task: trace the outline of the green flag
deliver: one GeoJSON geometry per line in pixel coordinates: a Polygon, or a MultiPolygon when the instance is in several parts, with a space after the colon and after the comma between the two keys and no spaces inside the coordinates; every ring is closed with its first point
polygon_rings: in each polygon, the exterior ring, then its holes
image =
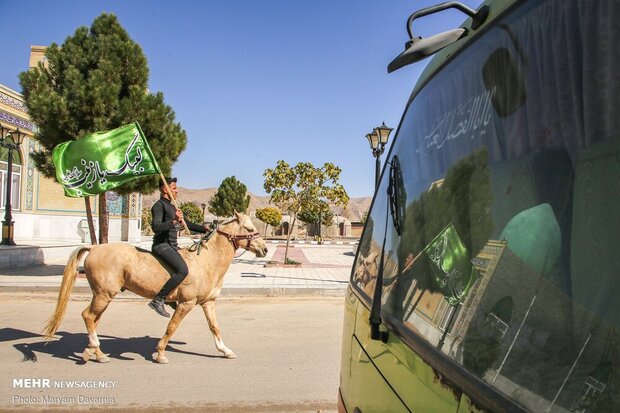
{"type": "Polygon", "coordinates": [[[446,299],[451,305],[455,305],[462,301],[466,298],[467,294],[478,277],[478,273],[471,263],[468,252],[460,239],[456,230],[452,224],[450,224],[442,230],[424,250],[425,253],[432,263],[431,266],[432,275],[434,280],[446,299]]]}
{"type": "Polygon", "coordinates": [[[55,147],[52,155],[58,181],[64,188],[66,197],[81,197],[98,194],[116,188],[124,183],[141,176],[159,173],[159,167],[138,123],[133,123],[110,131],[93,133],[76,140],[62,143],[55,147]]]}

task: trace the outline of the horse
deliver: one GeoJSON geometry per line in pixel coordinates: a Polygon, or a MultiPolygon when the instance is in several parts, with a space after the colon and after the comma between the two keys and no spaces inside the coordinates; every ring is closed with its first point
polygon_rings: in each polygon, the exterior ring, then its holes
{"type": "Polygon", "coordinates": [[[353,279],[361,289],[371,296],[374,294],[375,282],[378,272],[379,257],[380,253],[378,250],[374,252],[369,252],[365,258],[360,252],[359,259],[359,264],[356,269],[354,274],[353,279]]]}
{"type": "MultiPolygon", "coordinates": [[[[44,335],[48,342],[52,340],[62,321],[78,271],[78,264],[84,253],[89,252],[84,262],[85,274],[93,294],[92,300],[82,313],[88,334],[88,345],[84,350],[82,357],[85,363],[94,357],[98,362],[105,363],[111,360],[102,352],[96,330],[102,314],[116,295],[124,289],[151,300],[170,276],[167,266],[149,251],[124,243],[111,243],[100,245],[79,247],[72,252],[65,267],[55,310],[45,326],[44,335]]],[[[204,237],[193,246],[179,251],[189,267],[189,273],[180,286],[170,293],[165,301],[176,303],[176,308],[170,320],[165,333],[156,346],[157,355],[155,361],[163,364],[168,363],[165,353],[166,346],[183,318],[198,304],[202,307],[217,348],[226,358],[236,358],[235,353],[224,345],[215,314],[215,301],[220,294],[224,277],[239,247],[254,253],[258,257],[264,257],[269,250],[248,215],[235,212],[234,216],[221,224],[212,232],[210,237],[204,237]]]]}

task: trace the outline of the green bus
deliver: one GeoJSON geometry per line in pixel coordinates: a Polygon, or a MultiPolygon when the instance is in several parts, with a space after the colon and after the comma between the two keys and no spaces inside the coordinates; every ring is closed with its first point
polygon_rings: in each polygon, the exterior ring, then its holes
{"type": "Polygon", "coordinates": [[[346,296],[338,406],[340,412],[620,412],[620,71],[620,0],[487,0],[475,11],[453,1],[414,12],[406,22],[410,37],[405,51],[387,66],[391,72],[434,54],[412,91],[388,153],[355,258],[346,296]],[[455,7],[468,15],[462,27],[424,39],[415,35],[416,20],[455,7]]]}

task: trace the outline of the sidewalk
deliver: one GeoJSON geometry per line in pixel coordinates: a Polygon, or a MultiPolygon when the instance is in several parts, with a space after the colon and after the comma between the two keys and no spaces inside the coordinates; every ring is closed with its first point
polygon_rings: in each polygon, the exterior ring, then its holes
{"type": "MultiPolygon", "coordinates": [[[[268,243],[269,251],[266,257],[258,258],[251,253],[239,250],[224,278],[222,296],[271,296],[294,295],[344,295],[354,258],[353,246],[345,244],[316,245],[312,244],[292,244],[289,248],[289,257],[302,263],[301,268],[263,267],[266,262],[274,259],[282,261],[285,245],[268,243]]],[[[45,264],[14,268],[0,269],[0,293],[21,292],[29,293],[58,292],[67,257],[51,259],[45,264]]],[[[91,293],[86,278],[78,277],[73,290],[74,293],[91,293]]],[[[116,297],[123,299],[143,299],[127,290],[116,297]]]]}

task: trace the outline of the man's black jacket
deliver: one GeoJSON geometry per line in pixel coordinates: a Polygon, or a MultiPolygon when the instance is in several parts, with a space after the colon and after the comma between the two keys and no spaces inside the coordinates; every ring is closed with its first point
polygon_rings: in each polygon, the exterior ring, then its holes
{"type": "MultiPolygon", "coordinates": [[[[167,243],[177,250],[179,249],[177,241],[177,233],[182,227],[175,226],[173,221],[176,219],[176,209],[169,199],[161,197],[151,208],[152,218],[152,228],[155,234],[153,238],[153,246],[155,246],[163,243],[167,243]]],[[[196,232],[205,233],[206,231],[203,226],[184,220],[190,230],[196,232]]]]}

